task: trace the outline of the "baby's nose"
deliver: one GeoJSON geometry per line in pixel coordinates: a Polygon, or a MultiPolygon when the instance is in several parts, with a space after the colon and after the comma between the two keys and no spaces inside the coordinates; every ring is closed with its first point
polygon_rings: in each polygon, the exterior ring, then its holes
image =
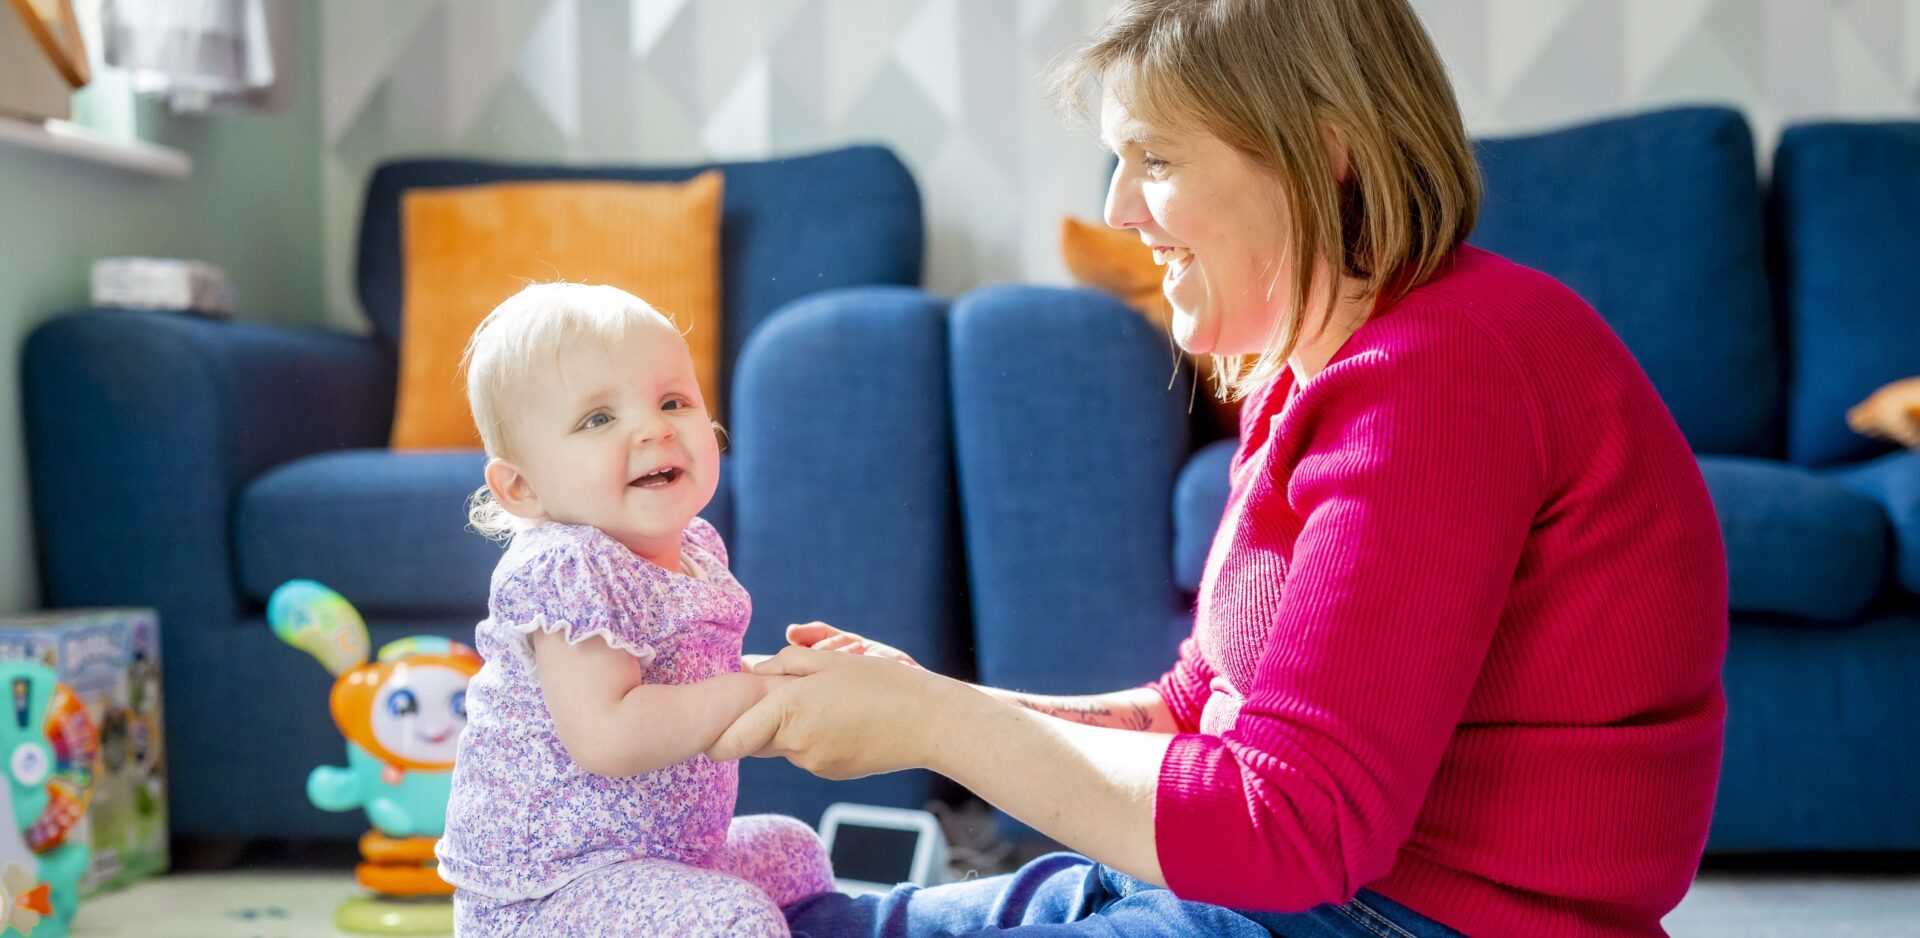
{"type": "Polygon", "coordinates": [[[674,437],[674,430],[670,422],[663,419],[654,419],[641,422],[634,435],[634,445],[668,441],[674,437]]]}

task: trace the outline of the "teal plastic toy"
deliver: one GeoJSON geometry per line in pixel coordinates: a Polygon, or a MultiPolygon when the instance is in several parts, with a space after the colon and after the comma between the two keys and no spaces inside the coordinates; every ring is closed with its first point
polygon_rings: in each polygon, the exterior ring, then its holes
{"type": "Polygon", "coordinates": [[[77,696],[59,682],[55,671],[33,661],[0,662],[0,759],[4,759],[7,781],[3,789],[13,824],[0,826],[0,935],[31,935],[35,938],[65,938],[78,907],[78,885],[91,859],[90,845],[67,836],[83,816],[99,769],[98,733],[77,696]]]}
{"type": "Polygon", "coordinates": [[[481,658],[465,645],[438,636],[415,636],[388,643],[370,661],[368,633],[358,612],[336,592],[310,580],[294,580],[278,588],[268,602],[268,623],[282,640],[313,655],[336,679],[329,698],[332,717],[347,744],[347,766],[318,766],[308,777],[307,794],[314,806],[330,811],[363,810],[375,829],[360,839],[364,861],[355,869],[358,883],[383,898],[350,900],[336,912],[335,924],[345,930],[389,934],[418,934],[451,929],[450,907],[389,899],[450,895],[452,890],[435,872],[432,847],[444,830],[456,746],[465,722],[465,694],[468,680],[481,669],[481,658]]]}

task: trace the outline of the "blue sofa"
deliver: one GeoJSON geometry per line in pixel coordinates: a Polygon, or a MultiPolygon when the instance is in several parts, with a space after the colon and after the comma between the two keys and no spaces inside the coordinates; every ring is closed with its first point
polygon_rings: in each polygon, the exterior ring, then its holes
{"type": "MultiPolygon", "coordinates": [[[[161,611],[168,761],[175,833],[204,836],[347,837],[366,829],[363,816],[322,814],[303,795],[308,770],[345,754],[326,712],[328,677],[309,657],[277,643],[263,621],[263,602],[281,581],[307,576],[337,588],[363,611],[377,645],[413,633],[471,639],[499,548],[465,529],[464,500],[480,482],[480,452],[389,452],[403,275],[398,203],[407,189],[529,178],[682,179],[705,168],[563,167],[418,160],[379,168],[369,184],[358,255],[358,295],[374,327],[369,337],[214,321],[151,311],[85,311],[48,321],[25,344],[23,374],[30,470],[45,595],[52,606],[143,604],[161,611]]],[[[755,597],[749,650],[773,651],[787,622],[819,617],[877,635],[943,667],[965,669],[957,644],[958,543],[953,510],[944,303],[920,292],[922,224],[918,191],[902,163],[884,149],[859,147],[791,159],[725,165],[722,245],[724,372],[732,383],[730,445],[710,517],[728,538],[736,572],[755,597]]],[[[787,812],[812,822],[833,799],[919,806],[932,780],[922,773],[830,785],[776,760],[751,760],[743,771],[740,810],[787,812]]]]}
{"type": "MultiPolygon", "coordinates": [[[[1638,357],[1694,447],[1721,521],[1729,556],[1731,645],[1724,673],[1730,708],[1724,766],[1709,848],[1720,852],[1920,850],[1920,730],[1920,452],[1896,452],[1848,431],[1842,413],[1884,382],[1920,374],[1920,124],[1799,126],[1783,134],[1764,198],[1748,125],[1732,110],[1692,107],[1478,145],[1488,189],[1473,243],[1559,277],[1596,306],[1638,357]]],[[[996,286],[954,301],[950,343],[956,461],[980,675],[988,683],[1063,694],[1115,689],[1157,677],[1191,628],[1191,602],[1226,499],[1232,443],[1195,435],[1186,380],[1170,390],[1167,339],[1141,317],[1100,294],[1070,289],[996,286]]]]}

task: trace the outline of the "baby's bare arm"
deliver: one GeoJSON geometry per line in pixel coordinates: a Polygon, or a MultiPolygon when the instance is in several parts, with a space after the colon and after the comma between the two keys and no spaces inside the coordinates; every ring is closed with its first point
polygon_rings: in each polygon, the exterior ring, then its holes
{"type": "Polygon", "coordinates": [[[684,685],[645,684],[641,661],[595,637],[575,646],[557,633],[535,632],[531,637],[536,676],[555,725],[555,732],[571,758],[588,771],[612,777],[634,776],[673,765],[704,752],[736,718],[764,696],[768,688],[786,679],[735,672],[684,685]]]}

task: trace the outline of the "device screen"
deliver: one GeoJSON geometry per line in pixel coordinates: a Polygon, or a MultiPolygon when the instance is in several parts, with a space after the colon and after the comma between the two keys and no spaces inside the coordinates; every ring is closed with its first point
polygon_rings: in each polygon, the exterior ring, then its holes
{"type": "Polygon", "coordinates": [[[842,822],[835,828],[830,858],[835,876],[839,878],[879,884],[892,884],[906,882],[912,874],[912,865],[920,832],[916,830],[864,826],[842,822]]]}

